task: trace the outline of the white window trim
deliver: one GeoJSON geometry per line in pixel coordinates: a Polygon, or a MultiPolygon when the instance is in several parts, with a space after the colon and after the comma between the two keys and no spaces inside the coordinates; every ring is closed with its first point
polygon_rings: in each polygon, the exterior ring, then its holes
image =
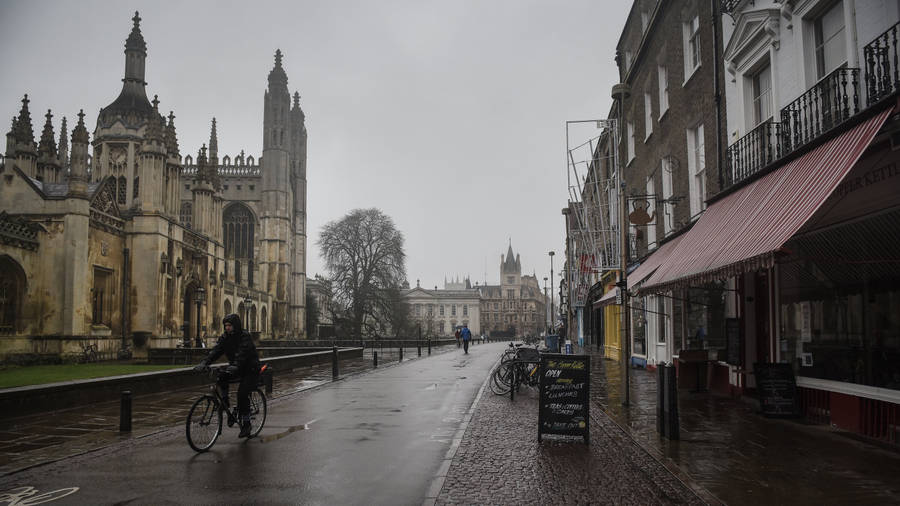
{"type": "Polygon", "coordinates": [[[644,93],[645,121],[645,133],[644,142],[646,143],[652,135],[653,131],[653,126],[652,95],[649,93],[644,93]]]}
{"type": "Polygon", "coordinates": [[[651,208],[647,209],[647,213],[648,213],[655,218],[652,222],[647,224],[647,245],[648,251],[656,248],[650,248],[655,244],[658,248],[658,239],[657,228],[658,216],[654,216],[653,210],[657,207],[655,204],[658,199],[654,196],[656,192],[655,185],[652,175],[647,179],[646,186],[645,185],[648,202],[653,202],[651,208]]]}
{"type": "Polygon", "coordinates": [[[688,155],[689,189],[689,208],[692,221],[698,218],[705,209],[705,187],[701,188],[697,186],[697,181],[698,177],[705,174],[706,169],[705,160],[701,169],[699,166],[699,161],[697,155],[700,150],[701,141],[705,152],[705,140],[700,137],[706,133],[701,122],[693,127],[686,130],[686,139],[688,155]]]}
{"type": "MultiPolygon", "coordinates": [[[[671,171],[670,162],[666,159],[662,159],[660,168],[662,179],[662,190],[663,200],[667,200],[671,198],[673,194],[674,179],[671,171]],[[668,191],[665,190],[668,186],[668,191]],[[668,179],[668,185],[666,183],[668,179]]],[[[665,237],[671,234],[674,230],[674,208],[673,204],[666,202],[663,206],[663,236],[665,237]]]]}
{"type": "Polygon", "coordinates": [[[664,65],[658,65],[657,73],[658,71],[659,98],[660,96],[659,105],[659,120],[662,120],[669,108],[668,91],[669,84],[668,71],[664,65]]]}
{"type": "Polygon", "coordinates": [[[634,127],[634,122],[626,122],[626,137],[627,161],[626,165],[630,165],[633,160],[634,162],[635,156],[634,127]]]}
{"type": "Polygon", "coordinates": [[[694,19],[698,19],[698,31],[697,36],[699,40],[699,15],[695,15],[691,20],[683,24],[683,50],[685,77],[682,85],[686,85],[691,78],[702,65],[702,52],[700,55],[696,64],[692,69],[690,66],[690,48],[691,26],[694,19]]]}

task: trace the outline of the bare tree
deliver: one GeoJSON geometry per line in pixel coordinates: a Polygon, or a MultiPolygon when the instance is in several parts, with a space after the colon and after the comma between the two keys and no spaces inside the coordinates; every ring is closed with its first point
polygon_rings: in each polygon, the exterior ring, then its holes
{"type": "Polygon", "coordinates": [[[405,255],[403,247],[403,234],[397,230],[392,219],[379,209],[355,209],[339,220],[330,222],[322,229],[318,243],[332,283],[334,311],[340,309],[350,337],[354,339],[377,332],[383,326],[384,308],[389,307],[391,290],[397,290],[405,278],[405,255]]]}

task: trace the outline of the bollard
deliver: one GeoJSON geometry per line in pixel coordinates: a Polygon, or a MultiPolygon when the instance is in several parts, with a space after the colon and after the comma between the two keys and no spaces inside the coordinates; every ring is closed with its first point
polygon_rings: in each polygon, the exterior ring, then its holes
{"type": "Polygon", "coordinates": [[[131,391],[121,391],[120,412],[120,424],[119,428],[120,432],[131,432],[132,428],[132,396],[131,391]]]}
{"type": "Polygon", "coordinates": [[[420,357],[421,357],[422,353],[421,344],[420,342],[418,343],[417,344],[417,356],[420,357]]]}
{"type": "Polygon", "coordinates": [[[273,391],[273,375],[271,367],[264,372],[265,393],[270,395],[273,391]]]}
{"type": "Polygon", "coordinates": [[[333,346],[332,363],[332,379],[337,381],[339,374],[339,369],[338,350],[337,346],[333,346]]]}
{"type": "Polygon", "coordinates": [[[677,403],[677,390],[676,371],[674,365],[669,365],[665,367],[664,382],[665,387],[664,398],[665,425],[664,429],[665,437],[671,440],[676,440],[680,439],[680,427],[677,403]]]}
{"type": "Polygon", "coordinates": [[[431,341],[430,337],[427,341],[427,350],[429,357],[431,354],[431,341]]]}
{"type": "Polygon", "coordinates": [[[399,361],[402,362],[403,360],[403,347],[401,342],[401,345],[399,349],[399,361]]]}
{"type": "Polygon", "coordinates": [[[374,367],[377,368],[378,366],[378,352],[377,350],[373,350],[373,359],[374,367]]]}
{"type": "Polygon", "coordinates": [[[656,409],[657,423],[656,425],[657,431],[660,436],[664,436],[665,432],[665,412],[663,407],[665,398],[665,362],[659,362],[657,370],[657,402],[656,409]]]}

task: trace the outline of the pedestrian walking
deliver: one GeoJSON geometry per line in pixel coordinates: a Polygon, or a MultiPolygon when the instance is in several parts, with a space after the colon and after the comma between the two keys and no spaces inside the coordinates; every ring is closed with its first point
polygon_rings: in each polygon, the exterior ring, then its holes
{"type": "Polygon", "coordinates": [[[457,328],[455,333],[455,337],[457,342],[457,347],[459,348],[461,345],[461,332],[459,328],[457,328]]]}
{"type": "Polygon", "coordinates": [[[472,337],[470,330],[468,328],[467,324],[464,324],[462,329],[459,333],[462,340],[464,350],[465,354],[468,354],[468,349],[470,341],[472,337]]]}

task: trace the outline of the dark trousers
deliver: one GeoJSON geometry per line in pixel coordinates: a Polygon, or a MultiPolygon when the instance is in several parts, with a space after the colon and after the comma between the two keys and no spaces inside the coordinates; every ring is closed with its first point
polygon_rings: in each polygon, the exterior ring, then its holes
{"type": "Polygon", "coordinates": [[[468,353],[469,341],[470,340],[463,340],[463,346],[465,353],[468,353]]]}
{"type": "Polygon", "coordinates": [[[249,373],[243,376],[233,377],[222,374],[217,383],[223,394],[227,400],[229,389],[229,383],[234,380],[240,380],[237,392],[237,402],[238,414],[242,416],[250,414],[250,404],[249,397],[251,392],[256,389],[258,383],[259,375],[257,374],[249,373]]]}

